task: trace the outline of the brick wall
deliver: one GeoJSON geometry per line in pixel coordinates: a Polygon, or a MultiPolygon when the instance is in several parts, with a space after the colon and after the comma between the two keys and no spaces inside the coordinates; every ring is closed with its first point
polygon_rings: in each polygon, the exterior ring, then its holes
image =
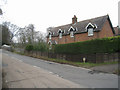
{"type": "Polygon", "coordinates": [[[101,31],[97,32],[96,33],[95,31],[93,36],[88,36],[88,33],[75,34],[74,37],[70,37],[70,35],[62,36],[62,38],[56,37],[52,37],[52,40],[54,40],[59,44],[73,43],[76,42],[85,41],[98,38],[110,37],[114,36],[113,31],[112,33],[112,28],[111,28],[108,20],[106,20],[103,26],[101,31]]]}
{"type": "Polygon", "coordinates": [[[76,34],[75,37],[75,39],[76,37],[75,42],[85,41],[97,38],[99,38],[98,35],[99,32],[94,32],[94,35],[92,36],[88,36],[88,33],[76,34]]]}
{"type": "Polygon", "coordinates": [[[103,26],[102,30],[99,32],[99,38],[110,37],[114,36],[114,35],[111,28],[108,20],[107,20],[103,26]]]}

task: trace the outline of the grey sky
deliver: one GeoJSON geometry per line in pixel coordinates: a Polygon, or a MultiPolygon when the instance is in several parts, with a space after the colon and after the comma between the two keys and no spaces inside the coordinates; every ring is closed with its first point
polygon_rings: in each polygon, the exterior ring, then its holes
{"type": "Polygon", "coordinates": [[[1,7],[4,11],[4,16],[3,14],[4,20],[6,20],[12,22],[12,23],[17,25],[21,27],[23,27],[31,23],[35,25],[37,31],[39,31],[46,32],[46,28],[53,26],[55,27],[58,26],[68,24],[72,22],[72,18],[75,14],[77,16],[78,20],[79,21],[80,21],[92,18],[109,14],[110,18],[112,22],[113,26],[117,26],[118,24],[118,1],[120,0],[7,0],[7,4],[1,7]]]}

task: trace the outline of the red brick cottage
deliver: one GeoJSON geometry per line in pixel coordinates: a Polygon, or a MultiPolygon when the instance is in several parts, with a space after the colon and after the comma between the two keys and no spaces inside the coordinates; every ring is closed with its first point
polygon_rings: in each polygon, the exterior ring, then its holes
{"type": "Polygon", "coordinates": [[[116,27],[114,27],[115,35],[116,36],[120,35],[120,27],[118,26],[116,27]]]}
{"type": "Polygon", "coordinates": [[[112,24],[108,15],[103,16],[94,18],[92,19],[85,20],[83,21],[77,22],[77,18],[74,14],[74,17],[72,19],[72,23],[70,24],[65,25],[51,28],[48,28],[47,31],[48,35],[47,36],[47,43],[51,45],[54,44],[62,44],[71,43],[83,41],[99,38],[110,37],[114,36],[115,33],[113,28],[112,24]]]}

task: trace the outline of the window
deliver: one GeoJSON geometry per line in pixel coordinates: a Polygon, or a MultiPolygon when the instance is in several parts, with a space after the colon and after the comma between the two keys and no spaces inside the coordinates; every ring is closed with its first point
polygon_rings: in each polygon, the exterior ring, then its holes
{"type": "Polygon", "coordinates": [[[74,35],[73,31],[70,31],[70,37],[74,37],[74,35]]]}
{"type": "Polygon", "coordinates": [[[74,33],[75,29],[71,26],[68,31],[70,33],[70,37],[74,37],[74,33]]]}
{"type": "Polygon", "coordinates": [[[49,39],[51,39],[51,34],[49,34],[49,39]]]}
{"type": "Polygon", "coordinates": [[[88,31],[88,36],[93,36],[93,28],[89,28],[88,31]]]}
{"type": "Polygon", "coordinates": [[[60,28],[58,31],[59,38],[62,38],[62,34],[63,32],[60,28]]]}
{"type": "Polygon", "coordinates": [[[62,32],[59,33],[59,38],[62,38],[62,32]]]}
{"type": "Polygon", "coordinates": [[[95,24],[89,23],[86,27],[86,31],[88,32],[88,36],[93,36],[94,32],[94,29],[98,28],[97,27],[97,25],[95,24]]]}
{"type": "Polygon", "coordinates": [[[50,41],[48,42],[49,46],[49,50],[52,49],[52,42],[50,41]]]}

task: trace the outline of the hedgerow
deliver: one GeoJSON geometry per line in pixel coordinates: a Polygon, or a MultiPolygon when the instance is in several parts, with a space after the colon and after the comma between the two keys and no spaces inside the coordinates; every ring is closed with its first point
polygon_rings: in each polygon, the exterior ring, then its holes
{"type": "Polygon", "coordinates": [[[48,50],[48,45],[45,43],[39,43],[35,44],[30,44],[26,45],[25,50],[30,51],[36,51],[47,52],[48,50]]]}
{"type": "Polygon", "coordinates": [[[99,39],[95,39],[87,41],[81,42],[72,43],[66,44],[59,44],[54,46],[54,51],[55,53],[70,54],[87,54],[92,53],[90,54],[95,53],[110,53],[119,52],[120,50],[120,36],[115,36],[117,37],[112,37],[99,39]]]}
{"type": "Polygon", "coordinates": [[[34,50],[33,49],[33,45],[32,44],[28,44],[25,48],[25,50],[30,51],[34,50]]]}
{"type": "Polygon", "coordinates": [[[36,51],[47,52],[48,50],[48,45],[45,43],[37,43],[39,44],[34,44],[33,46],[33,50],[36,51]]]}

